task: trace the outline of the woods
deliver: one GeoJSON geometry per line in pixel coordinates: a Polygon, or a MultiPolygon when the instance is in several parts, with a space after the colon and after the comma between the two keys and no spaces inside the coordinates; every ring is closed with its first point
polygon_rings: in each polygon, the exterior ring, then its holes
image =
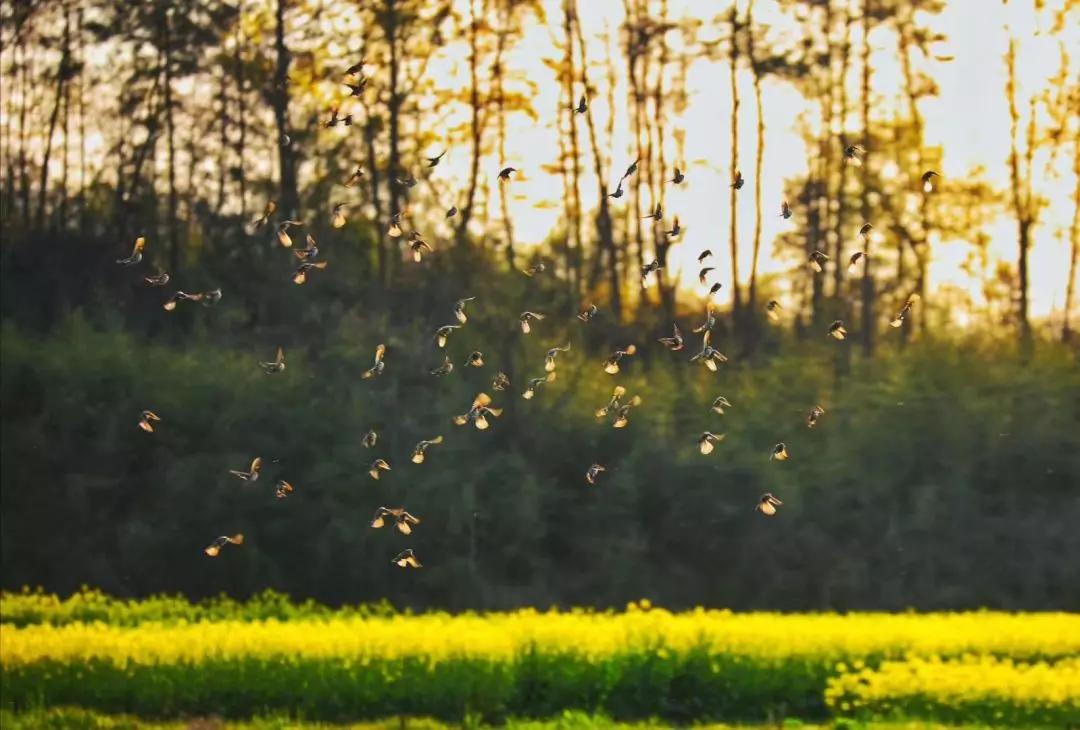
{"type": "Polygon", "coordinates": [[[86,583],[125,597],[164,590],[245,596],[267,587],[332,603],[390,599],[399,606],[463,609],[556,604],[614,606],[645,596],[677,608],[704,603],[743,608],[1077,608],[1076,537],[1080,392],[1075,352],[1077,253],[1080,248],[1080,100],[1069,3],[1006,3],[1032,22],[1002,25],[987,77],[971,81],[994,98],[1005,145],[972,161],[945,147],[941,118],[954,59],[939,0],[740,0],[709,9],[674,0],[586,3],[575,0],[279,0],[155,3],[67,0],[5,4],[0,19],[0,221],[2,278],[4,584],[67,591],[86,583]],[[397,583],[364,521],[375,506],[407,497],[437,526],[419,539],[434,571],[397,583]],[[644,398],[629,428],[616,432],[592,416],[617,384],[600,370],[605,356],[632,342],[640,349],[619,381],[644,398]],[[729,363],[715,376],[655,346],[676,322],[687,337],[709,315],[729,363]],[[512,381],[488,442],[461,435],[450,421],[501,370],[512,381]],[[285,510],[267,493],[239,490],[222,475],[258,454],[298,487],[285,510]],[[232,562],[206,569],[197,543],[231,519],[265,532],[232,562]],[[295,252],[309,234],[329,263],[304,286],[290,284],[293,256],[279,246],[274,227],[294,219],[295,252]],[[469,332],[445,350],[458,369],[443,380],[429,375],[445,356],[430,343],[456,300],[471,296],[469,332]],[[569,343],[568,371],[527,402],[519,396],[546,349],[569,343]],[[359,438],[375,425],[401,464],[373,487],[359,438]],[[784,490],[788,527],[780,533],[746,520],[759,493],[784,490]],[[406,463],[408,445],[446,430],[447,443],[420,472],[406,463]],[[220,305],[161,308],[174,289],[223,292],[220,305]],[[376,345],[385,341],[395,380],[360,384],[376,345]],[[133,418],[151,406],[173,443],[140,440],[133,418]],[[728,434],[712,462],[695,455],[693,435],[705,429],[728,434]],[[116,268],[138,235],[148,240],[136,277],[116,268]],[[545,314],[533,339],[520,337],[514,319],[525,309],[545,314]],[[256,363],[286,351],[289,371],[267,380],[256,363]],[[783,437],[796,455],[783,468],[769,462],[769,448],[783,437]],[[581,477],[601,455],[611,468],[594,490],[581,477]],[[420,264],[412,260],[410,232],[431,245],[420,264]],[[703,406],[722,394],[735,405],[722,417],[703,406]],[[272,200],[277,206],[267,225],[246,231],[272,200]],[[814,405],[824,406],[822,428],[802,422],[814,405]],[[851,335],[835,343],[825,333],[839,319],[851,335]],[[472,349],[488,357],[486,370],[464,366],[472,349]],[[1044,79],[1031,66],[1045,56],[1056,62],[1044,79]],[[142,281],[164,272],[172,279],[164,291],[142,281]],[[600,314],[586,326],[574,317],[593,304],[600,314]],[[655,258],[661,266],[645,286],[642,268],[655,258]],[[819,272],[807,265],[815,250],[827,257],[819,272]],[[65,546],[38,538],[61,530],[65,546]]]}

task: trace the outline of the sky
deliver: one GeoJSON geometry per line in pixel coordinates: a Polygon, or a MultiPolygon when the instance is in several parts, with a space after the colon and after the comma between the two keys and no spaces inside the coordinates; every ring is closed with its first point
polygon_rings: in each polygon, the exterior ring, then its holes
{"type": "MultiPolygon", "coordinates": [[[[962,177],[980,165],[994,187],[1008,188],[1009,121],[1005,93],[1005,54],[1009,30],[1018,37],[1020,99],[1043,89],[1058,66],[1058,40],[1080,49],[1080,22],[1071,25],[1057,40],[1037,31],[1027,2],[1008,6],[988,0],[952,0],[941,15],[921,19],[949,39],[933,47],[935,55],[955,57],[948,63],[920,59],[940,84],[940,96],[923,102],[927,143],[944,147],[943,177],[962,177]]],[[[666,211],[679,215],[685,230],[682,240],[671,249],[669,262],[689,288],[696,288],[697,253],[706,248],[727,251],[730,98],[728,68],[723,62],[695,61],[687,77],[691,97],[685,115],[666,122],[686,129],[687,183],[668,192],[666,211]]],[[[556,152],[555,110],[565,101],[540,57],[557,55],[550,30],[534,23],[507,62],[540,81],[533,104],[542,117],[539,123],[519,114],[509,120],[508,164],[525,172],[511,207],[517,236],[522,242],[543,242],[559,216],[559,207],[535,208],[535,200],[562,190],[559,180],[539,170],[556,152]]],[[[791,85],[769,80],[763,90],[767,141],[763,173],[763,253],[759,268],[763,273],[787,271],[792,262],[773,257],[772,240],[793,224],[778,217],[780,204],[785,198],[785,179],[805,173],[807,154],[794,124],[807,103],[791,85]]],[[[1071,149],[1058,159],[1059,178],[1037,175],[1037,190],[1049,199],[1031,251],[1031,310],[1034,317],[1062,312],[1068,267],[1067,229],[1073,213],[1071,149]]],[[[947,284],[961,288],[981,304],[981,282],[963,271],[962,265],[972,248],[965,242],[933,240],[930,289],[947,284]]],[[[602,36],[609,31],[614,38],[623,19],[622,2],[601,0],[578,3],[593,65],[609,53],[602,36]]],[[[887,98],[898,92],[901,75],[892,32],[884,28],[871,33],[875,93],[887,98]]],[[[739,74],[741,143],[739,151],[744,175],[751,169],[755,146],[751,75],[746,71],[739,74]]],[[[1015,222],[1003,216],[986,224],[991,240],[986,274],[993,271],[998,258],[1015,263],[1015,222]]],[[[754,212],[752,195],[743,195],[739,201],[740,279],[749,271],[754,212]]],[[[632,159],[625,109],[617,108],[611,172],[615,179],[632,159]]],[[[786,33],[791,24],[772,2],[760,0],[754,5],[757,22],[771,26],[770,34],[786,33]]],[[[669,0],[670,16],[713,17],[718,6],[698,0],[669,0]]],[[[605,98],[591,99],[589,108],[602,129],[609,112],[605,98]]],[[[549,25],[561,20],[560,0],[546,0],[549,25]]],[[[585,176],[584,205],[591,206],[596,200],[592,175],[585,176]]],[[[447,164],[463,172],[468,154],[450,152],[447,164]]],[[[730,263],[726,257],[716,257],[721,281],[730,281],[730,263]]],[[[616,99],[627,98],[620,59],[616,99]]],[[[592,82],[602,88],[604,69],[592,68],[592,82]]],[[[667,160],[675,159],[674,140],[669,140],[667,160]]],[[[1036,167],[1042,171],[1045,156],[1036,159],[1036,167]]],[[[858,66],[852,68],[852,83],[857,82],[858,66]]],[[[702,35],[716,34],[707,23],[702,35]]],[[[851,41],[861,43],[857,26],[851,41]]],[[[858,99],[853,85],[850,98],[858,99]]]]}

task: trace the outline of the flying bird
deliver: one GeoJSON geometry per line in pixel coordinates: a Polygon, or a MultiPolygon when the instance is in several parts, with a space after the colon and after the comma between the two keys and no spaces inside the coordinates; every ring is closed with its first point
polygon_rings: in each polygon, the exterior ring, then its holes
{"type": "Polygon", "coordinates": [[[458,212],[458,208],[452,205],[445,213],[444,219],[448,220],[456,216],[458,212]]]}
{"type": "Polygon", "coordinates": [[[373,461],[369,467],[368,473],[371,478],[375,480],[380,480],[380,471],[387,471],[391,470],[389,463],[385,460],[381,458],[378,458],[373,461]]]}
{"type": "Polygon", "coordinates": [[[348,204],[344,203],[338,203],[333,206],[331,214],[331,224],[333,228],[338,229],[343,227],[347,223],[347,218],[345,214],[348,204]]]}
{"type": "MultiPolygon", "coordinates": [[[[482,392],[477,395],[468,411],[464,414],[456,416],[451,420],[457,425],[464,425],[471,420],[478,430],[486,430],[489,426],[486,416],[490,415],[496,417],[501,416],[503,409],[490,407],[491,401],[491,397],[482,392]]],[[[507,386],[509,381],[507,378],[507,386]]]]}
{"type": "Polygon", "coordinates": [[[661,204],[657,203],[653,211],[648,215],[643,217],[643,219],[652,219],[656,221],[661,221],[663,217],[663,209],[661,204]]]}
{"type": "Polygon", "coordinates": [[[153,422],[160,422],[161,418],[152,411],[148,410],[143,410],[140,414],[140,419],[138,422],[138,427],[147,432],[154,432],[153,422]]]}
{"type": "Polygon", "coordinates": [[[310,234],[306,234],[305,247],[293,249],[293,253],[296,258],[301,261],[313,261],[318,255],[319,249],[315,240],[310,234]]]}
{"type": "Polygon", "coordinates": [[[394,508],[380,507],[376,510],[370,526],[377,529],[384,527],[387,518],[393,518],[395,526],[402,534],[410,535],[412,531],[413,526],[420,524],[420,519],[412,515],[403,508],[394,508]]]}
{"type": "Polygon", "coordinates": [[[664,233],[670,237],[677,237],[681,233],[681,229],[680,222],[678,216],[674,216],[673,227],[669,230],[664,233]]]}
{"type": "Polygon", "coordinates": [[[451,373],[454,367],[453,363],[448,355],[446,355],[442,364],[435,368],[430,370],[429,373],[434,376],[445,376],[451,373]]]}
{"type": "Polygon", "coordinates": [[[475,300],[475,297],[466,297],[456,301],[454,307],[454,314],[456,318],[461,324],[465,324],[468,318],[465,311],[465,307],[468,302],[475,300]]]}
{"type": "Polygon", "coordinates": [[[289,496],[294,490],[293,486],[288,482],[284,480],[279,480],[275,486],[275,497],[279,499],[283,499],[289,496]]]}
{"type": "Polygon", "coordinates": [[[678,351],[682,349],[684,345],[684,341],[677,323],[673,323],[673,335],[670,337],[662,337],[657,340],[671,351],[678,351]]]}
{"type": "Polygon", "coordinates": [[[362,166],[357,166],[347,179],[342,183],[344,187],[349,188],[353,187],[361,181],[365,177],[365,172],[362,166]]]}
{"type": "Polygon", "coordinates": [[[393,558],[390,562],[401,568],[421,568],[422,564],[417,560],[412,549],[411,548],[403,551],[393,558]]]}
{"type": "Polygon", "coordinates": [[[770,460],[784,461],[790,458],[785,443],[781,442],[774,446],[771,453],[770,460]]]}
{"type": "Polygon", "coordinates": [[[449,336],[455,329],[460,329],[462,325],[445,325],[440,327],[436,330],[435,337],[436,344],[438,348],[445,348],[449,336]]]}
{"type": "Polygon", "coordinates": [[[588,104],[586,95],[582,94],[576,106],[571,108],[575,113],[580,114],[585,114],[588,109],[588,104]]]}
{"type": "Polygon", "coordinates": [[[587,308],[581,311],[577,316],[578,319],[583,322],[588,323],[598,315],[599,311],[595,304],[590,304],[587,308]]]}
{"type": "Polygon", "coordinates": [[[620,362],[624,357],[633,356],[636,352],[636,345],[630,344],[624,348],[616,350],[611,356],[604,361],[603,368],[605,373],[612,374],[617,374],[620,370],[620,362]]]}
{"type": "Polygon", "coordinates": [[[417,179],[414,175],[410,174],[405,177],[395,177],[395,183],[399,186],[408,189],[415,187],[418,183],[417,179]]]}
{"type": "Polygon", "coordinates": [[[788,202],[785,199],[782,203],[780,215],[784,220],[791,218],[792,214],[792,210],[788,202]]]}
{"type": "Polygon", "coordinates": [[[541,261],[537,261],[531,265],[526,269],[522,270],[522,273],[528,277],[533,277],[536,273],[541,273],[545,271],[545,264],[541,261]]]}
{"type": "Polygon", "coordinates": [[[631,163],[628,167],[626,171],[622,176],[621,180],[627,179],[637,171],[640,158],[631,163]]]}
{"type": "Polygon", "coordinates": [[[429,440],[422,440],[417,443],[414,449],[411,459],[412,463],[419,464],[425,462],[425,453],[428,448],[433,445],[437,445],[443,443],[443,437],[439,435],[429,440]]]}
{"type": "Polygon", "coordinates": [[[322,270],[327,268],[328,262],[324,261],[310,262],[312,261],[303,261],[293,273],[292,278],[293,284],[302,285],[306,282],[308,271],[315,269],[322,270]]]}
{"type": "Polygon", "coordinates": [[[734,174],[733,181],[730,186],[736,190],[740,190],[743,186],[745,181],[743,175],[737,168],[734,174]]]}
{"type": "Polygon", "coordinates": [[[531,331],[531,321],[539,321],[544,319],[546,315],[530,312],[532,311],[525,311],[519,315],[519,322],[521,330],[525,334],[529,334],[531,331]]]}
{"type": "Polygon", "coordinates": [[[616,190],[608,194],[608,197],[614,199],[618,199],[622,197],[624,193],[624,190],[622,186],[622,180],[620,180],[617,186],[616,190]]]}
{"type": "Polygon", "coordinates": [[[388,235],[393,238],[397,238],[404,234],[400,225],[402,216],[402,212],[392,214],[388,228],[388,235]]]}
{"type": "Polygon", "coordinates": [[[909,313],[916,297],[913,296],[908,298],[902,308],[890,322],[890,326],[894,328],[899,328],[903,323],[907,314],[909,313]]]}
{"type": "Polygon", "coordinates": [[[779,312],[783,309],[777,300],[770,300],[766,306],[766,314],[768,319],[772,322],[778,322],[780,318],[779,312]]]}
{"type": "Polygon", "coordinates": [[[815,405],[808,414],[806,419],[807,427],[811,428],[815,427],[821,416],[825,414],[825,410],[821,406],[815,405]]]}
{"type": "Polygon", "coordinates": [[[699,452],[703,455],[709,455],[714,449],[715,445],[725,438],[727,434],[715,434],[706,430],[699,436],[698,443],[699,452]]]}
{"type": "Polygon", "coordinates": [[[706,249],[699,254],[697,260],[699,264],[703,263],[705,259],[710,257],[713,255],[711,250],[706,249]]]}
{"type": "Polygon", "coordinates": [[[144,282],[150,286],[164,286],[170,281],[170,275],[166,272],[161,272],[161,273],[144,277],[144,282]]]}
{"type": "Polygon", "coordinates": [[[205,554],[211,557],[216,557],[224,546],[228,544],[240,545],[243,544],[244,538],[242,534],[237,534],[230,536],[220,536],[214,539],[209,546],[204,549],[205,554]]]}
{"type": "Polygon", "coordinates": [[[144,236],[139,236],[134,242],[132,252],[129,257],[116,260],[116,263],[126,266],[130,266],[141,262],[142,258],[142,252],[145,246],[146,240],[144,236]]]}
{"type": "Polygon", "coordinates": [[[374,363],[372,367],[364,372],[361,376],[365,380],[382,374],[385,366],[384,357],[386,349],[385,344],[379,344],[376,349],[375,354],[374,363]]]}
{"type": "Polygon", "coordinates": [[[765,493],[760,498],[754,509],[766,516],[774,516],[777,511],[777,507],[783,504],[780,500],[775,497],[770,493],[765,493]]]}
{"type": "Polygon", "coordinates": [[[685,180],[685,176],[679,167],[674,167],[674,176],[669,182],[677,185],[681,184],[685,180]]]}
{"type": "Polygon", "coordinates": [[[361,444],[366,448],[372,448],[376,445],[378,437],[377,432],[373,429],[369,429],[364,435],[361,440],[361,444]]]}
{"type": "Polygon", "coordinates": [[[344,75],[348,76],[352,76],[356,75],[361,72],[366,64],[366,60],[362,60],[350,66],[345,70],[344,75]]]}
{"type": "Polygon", "coordinates": [[[585,475],[585,479],[588,484],[592,485],[596,484],[596,480],[598,479],[600,473],[607,471],[605,467],[599,464],[592,464],[588,469],[585,475]]]}
{"type": "Polygon", "coordinates": [[[843,148],[843,156],[848,163],[857,166],[861,166],[863,163],[863,157],[865,154],[865,150],[857,145],[848,145],[843,148]]]}
{"type": "Polygon", "coordinates": [[[423,255],[426,252],[431,253],[433,249],[422,237],[417,231],[410,232],[410,248],[412,251],[414,262],[418,263],[422,261],[423,255]]]}
{"type": "Polygon", "coordinates": [[[816,272],[822,272],[826,263],[830,258],[822,251],[816,249],[809,256],[809,267],[816,272]]]}
{"type": "Polygon", "coordinates": [[[613,420],[612,427],[620,430],[628,425],[629,419],[629,414],[632,408],[641,404],[642,400],[639,395],[636,395],[627,402],[619,405],[615,411],[613,420]]]}
{"type": "Polygon", "coordinates": [[[202,301],[204,295],[199,293],[191,294],[181,291],[177,291],[163,304],[163,308],[167,311],[173,311],[177,308],[179,301],[202,301]]]}
{"type": "Polygon", "coordinates": [[[572,346],[568,342],[565,346],[550,348],[545,355],[545,371],[550,372],[554,371],[556,366],[556,356],[561,352],[569,352],[572,346]]]}
{"type": "Polygon", "coordinates": [[[931,193],[934,189],[934,178],[940,177],[938,172],[931,170],[927,170],[921,177],[923,193],[931,193]]]}
{"type": "Polygon", "coordinates": [[[478,368],[484,366],[483,353],[479,351],[474,351],[467,357],[466,366],[474,367],[478,368]]]}
{"type": "Polygon", "coordinates": [[[709,332],[715,326],[716,320],[715,314],[710,304],[707,307],[705,322],[692,330],[693,334],[700,334],[704,332],[709,332]]]}
{"type": "Polygon", "coordinates": [[[849,257],[848,272],[851,273],[855,273],[857,269],[859,262],[865,258],[869,258],[868,254],[862,251],[857,251],[849,257]]]}
{"type": "MultiPolygon", "coordinates": [[[[360,75],[356,83],[342,82],[350,91],[349,97],[360,97],[365,89],[369,79],[360,75]]],[[[347,125],[351,124],[351,114],[348,121],[342,122],[347,125]]],[[[327,126],[336,126],[331,124],[327,126]]]]}
{"type": "Polygon", "coordinates": [[[646,264],[641,267],[641,278],[643,286],[647,285],[650,276],[654,273],[664,268],[658,258],[654,258],[652,261],[646,264]]]}
{"type": "Polygon", "coordinates": [[[322,123],[324,128],[332,128],[340,125],[351,126],[352,122],[352,115],[348,114],[343,116],[339,116],[339,107],[332,107],[330,114],[330,119],[322,123]]]}
{"type": "Polygon", "coordinates": [[[260,366],[266,374],[280,373],[286,369],[285,358],[282,347],[278,347],[275,360],[271,362],[260,362],[260,366]]]}
{"type": "Polygon", "coordinates": [[[710,288],[708,294],[710,298],[716,295],[722,288],[723,284],[720,282],[715,282],[710,288]]]}
{"type": "Polygon", "coordinates": [[[844,340],[847,334],[846,328],[842,320],[835,320],[830,326],[827,334],[837,340],[844,340]]]}
{"type": "Polygon", "coordinates": [[[612,395],[607,405],[601,408],[596,410],[595,415],[598,418],[602,418],[616,411],[621,405],[621,400],[627,391],[624,386],[619,385],[614,387],[612,395]]]}
{"type": "Polygon", "coordinates": [[[246,482],[254,482],[258,480],[262,462],[260,457],[255,457],[252,461],[247,471],[237,470],[229,470],[230,474],[237,477],[246,482]]]}
{"type": "Polygon", "coordinates": [[[504,168],[498,173],[498,177],[500,181],[510,181],[512,173],[518,172],[517,168],[511,167],[504,168]]]}
{"type": "Polygon", "coordinates": [[[729,408],[733,405],[723,396],[719,396],[712,402],[711,409],[719,415],[724,415],[724,408],[729,408]]]}
{"type": "Polygon", "coordinates": [[[865,241],[869,241],[870,234],[873,228],[872,224],[866,221],[860,228],[858,232],[859,237],[865,241]]]}
{"type": "Polygon", "coordinates": [[[277,210],[277,203],[273,200],[269,200],[266,204],[262,215],[254,219],[245,227],[248,235],[252,235],[269,222],[269,220],[277,210]]]}
{"type": "Polygon", "coordinates": [[[290,227],[302,225],[301,221],[287,219],[279,222],[276,227],[276,232],[277,238],[281,246],[287,248],[292,246],[293,242],[288,232],[290,227]]]}
{"type": "Polygon", "coordinates": [[[492,388],[497,391],[505,391],[510,385],[510,380],[506,373],[498,371],[492,383],[492,388]]]}
{"type": "Polygon", "coordinates": [[[448,150],[444,150],[443,152],[436,156],[432,157],[427,157],[427,166],[430,168],[436,167],[439,163],[448,150]]]}
{"type": "Polygon", "coordinates": [[[718,364],[726,363],[728,359],[725,355],[710,345],[711,331],[706,329],[704,333],[702,350],[689,359],[693,362],[700,360],[706,368],[713,372],[718,371],[718,364]]]}
{"type": "Polygon", "coordinates": [[[537,390],[544,384],[555,380],[556,374],[555,372],[550,372],[545,376],[539,377],[528,380],[526,390],[523,392],[522,397],[527,400],[533,399],[537,390]]]}

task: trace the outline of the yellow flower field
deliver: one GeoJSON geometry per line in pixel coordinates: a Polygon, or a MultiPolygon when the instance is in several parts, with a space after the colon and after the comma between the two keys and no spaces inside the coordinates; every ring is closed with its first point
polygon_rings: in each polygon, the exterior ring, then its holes
{"type": "MultiPolygon", "coordinates": [[[[306,717],[348,719],[385,716],[390,708],[401,714],[423,714],[452,719],[474,712],[492,720],[507,716],[546,716],[569,708],[606,713],[617,718],[662,717],[709,720],[758,719],[779,713],[814,718],[831,714],[922,716],[1030,723],[1080,716],[1080,615],[1060,613],[809,614],[737,613],[700,609],[676,614],[641,603],[620,612],[573,611],[365,616],[301,610],[289,619],[220,618],[196,621],[159,612],[157,619],[128,623],[121,612],[109,614],[120,623],[72,620],[71,611],[53,625],[48,609],[36,605],[35,622],[0,628],[1,683],[8,703],[70,704],[117,712],[198,712],[210,707],[226,715],[243,716],[267,710],[302,711],[306,717]]],[[[26,613],[27,596],[7,596],[0,607],[26,613]]]]}

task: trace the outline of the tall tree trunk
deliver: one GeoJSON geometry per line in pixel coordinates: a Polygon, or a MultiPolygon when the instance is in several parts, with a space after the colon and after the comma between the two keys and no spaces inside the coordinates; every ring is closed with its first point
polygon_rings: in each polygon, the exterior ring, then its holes
{"type": "Polygon", "coordinates": [[[762,202],[762,177],[765,142],[765,125],[763,113],[762,90],[761,86],[762,76],[760,65],[756,54],[755,31],[753,15],[755,0],[750,0],[747,11],[746,25],[747,53],[750,66],[753,76],[753,83],[756,117],[756,141],[754,175],[754,194],[755,216],[751,267],[747,308],[749,313],[748,322],[751,329],[756,333],[758,321],[757,284],[758,266],[761,241],[763,211],[762,202]]]}
{"type": "Polygon", "coordinates": [[[86,62],[83,9],[80,5],[76,13],[76,34],[79,45],[79,78],[77,103],[78,107],[79,153],[79,204],[78,219],[80,229],[85,229],[87,225],[87,202],[86,198],[87,180],[87,152],[85,118],[86,105],[85,101],[86,91],[86,62]]]}
{"type": "Polygon", "coordinates": [[[1062,328],[1062,341],[1071,342],[1072,334],[1070,319],[1075,303],[1075,291],[1077,283],[1077,268],[1080,255],[1080,143],[1074,141],[1074,160],[1073,169],[1075,180],[1073,202],[1074,207],[1072,219],[1069,231],[1070,251],[1070,259],[1064,308],[1064,316],[1062,328]]]}
{"type": "Polygon", "coordinates": [[[227,156],[228,148],[228,115],[227,75],[222,67],[218,98],[219,126],[218,170],[217,191],[215,206],[215,215],[220,217],[225,201],[226,185],[228,162],[227,156]]]}
{"type": "Polygon", "coordinates": [[[1020,167],[1019,134],[1020,117],[1016,99],[1016,51],[1014,39],[1010,38],[1006,58],[1007,74],[1006,89],[1010,119],[1010,142],[1009,165],[1012,208],[1017,223],[1018,239],[1018,258],[1019,290],[1018,294],[1017,317],[1022,340],[1025,344],[1029,344],[1031,338],[1030,323],[1028,317],[1028,256],[1030,245],[1030,232],[1032,221],[1027,201],[1028,197],[1023,190],[1024,180],[1020,167]]]}
{"type": "MultiPolygon", "coordinates": [[[[510,9],[508,4],[500,2],[500,27],[497,35],[496,54],[493,69],[493,80],[495,85],[498,140],[498,149],[501,166],[506,164],[506,110],[504,84],[505,79],[504,62],[504,54],[510,19],[510,9]]],[[[515,248],[513,224],[509,212],[509,202],[508,183],[501,180],[498,186],[501,218],[505,237],[505,254],[508,265],[512,270],[515,266],[515,248]]]]}
{"type": "Polygon", "coordinates": [[[466,247],[468,240],[467,235],[468,227],[473,216],[473,209],[478,183],[480,159],[482,155],[482,120],[479,83],[479,48],[478,33],[479,21],[475,0],[469,0],[469,46],[470,98],[471,117],[470,124],[470,166],[466,197],[463,203],[455,233],[456,243],[459,248],[466,247]]]}
{"type": "Polygon", "coordinates": [[[30,77],[30,68],[32,60],[27,58],[25,45],[26,41],[21,37],[17,49],[21,51],[20,78],[19,143],[18,162],[20,185],[21,210],[24,228],[29,228],[31,217],[30,199],[31,193],[31,186],[27,151],[28,147],[28,133],[27,120],[28,110],[31,106],[30,95],[31,90],[30,77]]]}
{"type": "Polygon", "coordinates": [[[275,48],[276,58],[274,76],[274,113],[278,138],[277,145],[279,168],[279,207],[285,216],[295,216],[299,214],[299,199],[294,148],[291,139],[289,119],[290,94],[289,83],[289,71],[291,60],[291,54],[286,44],[285,16],[289,0],[277,0],[275,12],[275,48]]]}
{"type": "MultiPolygon", "coordinates": [[[[919,179],[925,170],[924,151],[924,122],[919,106],[915,80],[910,57],[913,44],[911,12],[909,8],[901,17],[899,32],[901,67],[904,80],[904,91],[908,107],[908,111],[915,137],[916,169],[910,180],[919,179]]],[[[928,196],[920,190],[918,237],[912,243],[917,265],[915,289],[920,299],[920,306],[917,312],[912,312],[911,325],[905,318],[904,327],[906,332],[913,326],[917,326],[920,332],[925,334],[926,295],[929,260],[929,243],[928,196]]]]}
{"type": "Polygon", "coordinates": [[[575,295],[580,296],[582,289],[582,277],[581,270],[584,254],[580,189],[581,167],[576,114],[572,108],[576,103],[574,96],[574,68],[573,43],[568,34],[566,43],[565,66],[563,76],[566,97],[568,102],[562,110],[567,119],[569,151],[569,167],[570,189],[567,208],[569,214],[567,220],[568,236],[572,235],[574,244],[572,257],[573,267],[573,288],[575,295]]]}
{"type": "MultiPolygon", "coordinates": [[[[396,182],[396,178],[404,174],[401,162],[400,140],[401,110],[404,100],[400,90],[401,80],[401,68],[399,28],[396,0],[385,0],[382,24],[385,40],[389,49],[389,63],[390,85],[388,101],[389,149],[388,171],[389,211],[390,216],[402,213],[401,188],[396,182]]],[[[385,269],[381,274],[383,286],[388,286],[396,268],[395,242],[387,236],[384,224],[382,239],[384,250],[385,269]]]]}
{"type": "MultiPolygon", "coordinates": [[[[860,100],[861,106],[861,145],[864,150],[870,150],[871,48],[869,38],[872,0],[863,0],[862,9],[861,86],[860,100]]],[[[871,357],[874,349],[875,315],[874,309],[875,285],[871,268],[871,243],[869,239],[865,242],[865,252],[861,282],[861,343],[863,352],[866,357],[871,357]]],[[[870,204],[870,159],[866,159],[861,169],[860,192],[861,217],[863,222],[868,222],[871,215],[870,204]]]]}
{"type": "Polygon", "coordinates": [[[57,68],[55,94],[49,121],[40,175],[35,223],[40,230],[44,225],[50,160],[59,113],[70,67],[70,23],[65,4],[65,19],[62,44],[61,57],[57,68]]]}
{"type": "MultiPolygon", "coordinates": [[[[843,317],[849,316],[847,299],[844,295],[843,278],[846,267],[843,265],[847,215],[847,191],[848,165],[842,163],[838,167],[839,175],[837,193],[837,201],[834,234],[836,238],[834,267],[833,271],[834,283],[834,294],[842,303],[843,317]]],[[[841,137],[846,135],[846,122],[849,110],[847,88],[847,77],[850,66],[851,36],[853,17],[850,7],[844,6],[844,33],[839,52],[840,60],[837,85],[839,90],[838,126],[841,137]]],[[[846,347],[842,352],[848,352],[846,347]]]]}
{"type": "MultiPolygon", "coordinates": [[[[642,139],[642,123],[641,60],[643,50],[639,42],[642,36],[641,20],[638,16],[638,1],[623,0],[626,17],[626,42],[627,76],[631,100],[630,123],[634,159],[639,160],[639,170],[630,181],[630,225],[632,229],[626,233],[633,246],[633,253],[631,257],[639,268],[644,265],[644,236],[641,209],[643,167],[647,167],[651,162],[640,163],[643,157],[642,139]]],[[[639,282],[642,301],[645,297],[644,283],[639,282]]]]}
{"type": "Polygon", "coordinates": [[[166,132],[167,168],[167,225],[169,248],[169,269],[175,274],[179,268],[180,254],[180,247],[178,225],[178,198],[176,182],[175,125],[172,92],[172,49],[171,24],[171,9],[162,10],[161,29],[162,36],[161,41],[160,61],[162,69],[162,78],[166,132]]]}
{"type": "MultiPolygon", "coordinates": [[[[617,253],[615,249],[611,217],[607,194],[607,183],[604,176],[604,166],[592,114],[586,114],[586,120],[598,189],[599,199],[596,221],[600,250],[606,253],[612,311],[616,324],[622,319],[622,309],[621,284],[619,274],[617,253]]],[[[564,9],[568,32],[573,32],[576,39],[580,55],[580,84],[587,94],[591,88],[588,81],[588,60],[584,35],[577,17],[576,0],[565,0],[564,9]]]]}
{"type": "MultiPolygon", "coordinates": [[[[666,26],[668,22],[668,0],[661,0],[659,21],[660,27],[665,29],[660,32],[658,38],[659,53],[657,74],[653,92],[656,146],[657,152],[656,181],[660,203],[666,203],[663,195],[667,170],[665,147],[666,137],[664,120],[666,115],[665,104],[665,75],[669,60],[666,26]]],[[[657,256],[664,268],[658,272],[658,286],[665,319],[673,320],[675,312],[675,290],[677,283],[674,277],[668,278],[667,258],[670,244],[664,225],[653,227],[656,232],[655,243],[657,256]]]]}
{"type": "MultiPolygon", "coordinates": [[[[737,81],[738,45],[739,26],[738,21],[737,4],[733,3],[731,8],[730,27],[730,75],[731,105],[730,131],[731,153],[731,180],[734,181],[739,169],[738,157],[739,117],[740,100],[737,81]]],[[[732,286],[732,320],[734,333],[737,337],[741,331],[741,299],[738,269],[737,190],[732,184],[729,188],[730,246],[732,286]]]]}
{"type": "Polygon", "coordinates": [[[241,218],[246,218],[247,212],[247,197],[245,165],[247,128],[245,97],[246,97],[246,78],[243,55],[243,49],[245,40],[243,34],[243,20],[241,6],[238,2],[235,23],[234,54],[233,59],[236,88],[236,116],[238,124],[238,135],[236,145],[235,154],[238,176],[240,212],[241,218]]]}

